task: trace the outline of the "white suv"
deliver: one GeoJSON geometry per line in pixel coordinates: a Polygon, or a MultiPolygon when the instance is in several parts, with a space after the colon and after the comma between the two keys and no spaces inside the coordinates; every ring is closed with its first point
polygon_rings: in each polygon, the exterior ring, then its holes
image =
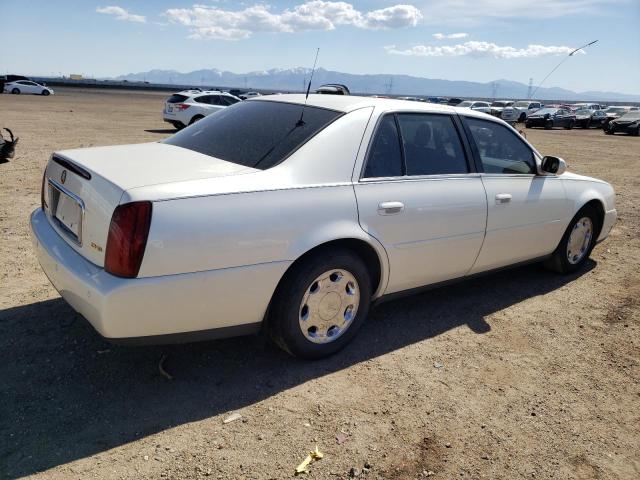
{"type": "Polygon", "coordinates": [[[197,90],[186,90],[173,94],[167,101],[163,113],[164,121],[173,125],[176,129],[180,129],[197,121],[215,112],[241,101],[240,99],[226,92],[214,90],[207,91],[197,90]]]}
{"type": "Polygon", "coordinates": [[[512,105],[503,109],[501,119],[509,123],[524,122],[527,118],[527,116],[543,107],[543,104],[537,101],[517,101],[512,105]]]}

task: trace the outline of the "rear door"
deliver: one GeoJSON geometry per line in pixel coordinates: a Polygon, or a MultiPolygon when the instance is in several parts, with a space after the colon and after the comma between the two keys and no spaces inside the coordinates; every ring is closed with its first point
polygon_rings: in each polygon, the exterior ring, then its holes
{"type": "Polygon", "coordinates": [[[486,235],[482,249],[470,273],[475,273],[512,264],[547,255],[557,247],[567,223],[569,211],[562,181],[555,175],[538,176],[534,152],[515,131],[499,123],[471,117],[462,117],[468,131],[472,147],[486,192],[488,208],[486,235]]]}
{"type": "Polygon", "coordinates": [[[397,112],[386,114],[380,118],[370,143],[364,167],[355,186],[360,221],[362,228],[380,241],[384,246],[389,257],[390,275],[386,293],[391,293],[463,276],[468,272],[477,257],[484,237],[487,209],[486,198],[479,174],[473,171],[469,151],[460,134],[460,125],[455,115],[446,114],[397,112]]]}

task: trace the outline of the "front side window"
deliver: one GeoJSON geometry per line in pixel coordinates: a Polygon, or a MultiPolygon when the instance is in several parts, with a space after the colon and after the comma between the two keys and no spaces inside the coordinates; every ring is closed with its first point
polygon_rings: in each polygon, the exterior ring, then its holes
{"type": "Polygon", "coordinates": [[[344,113],[323,108],[272,101],[258,101],[238,103],[206,117],[189,127],[164,140],[163,142],[248,167],[265,170],[280,163],[315,135],[344,113]]]}
{"type": "Polygon", "coordinates": [[[410,176],[423,175],[457,174],[468,173],[467,161],[456,128],[450,115],[401,113],[397,115],[405,154],[406,174],[410,176]]]}
{"type": "Polygon", "coordinates": [[[518,135],[503,125],[494,122],[467,117],[465,119],[477,148],[485,173],[520,174],[536,174],[536,164],[533,151],[520,139],[518,135]]]}
{"type": "Polygon", "coordinates": [[[371,148],[369,152],[366,167],[364,173],[364,178],[394,177],[403,175],[402,157],[400,141],[396,125],[395,116],[391,115],[385,115],[378,126],[371,148]]]}

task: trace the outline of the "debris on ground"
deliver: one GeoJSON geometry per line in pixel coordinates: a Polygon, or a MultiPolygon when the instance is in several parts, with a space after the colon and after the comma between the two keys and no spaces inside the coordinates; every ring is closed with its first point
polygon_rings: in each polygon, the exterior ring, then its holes
{"type": "Polygon", "coordinates": [[[441,363],[436,361],[436,362],[433,363],[434,368],[440,369],[444,367],[445,366],[441,363]]]}
{"type": "Polygon", "coordinates": [[[340,432],[335,436],[338,445],[340,445],[342,444],[349,439],[349,435],[346,434],[342,432],[340,432]]]}
{"type": "Polygon", "coordinates": [[[239,420],[243,417],[242,416],[240,413],[234,412],[223,420],[223,423],[226,424],[239,420]]]}
{"type": "Polygon", "coordinates": [[[173,380],[173,378],[164,368],[164,363],[169,355],[163,353],[158,364],[158,369],[161,374],[166,378],[169,380],[173,380]]]}
{"type": "Polygon", "coordinates": [[[317,445],[316,446],[315,450],[310,452],[304,460],[296,467],[295,471],[295,475],[304,474],[309,473],[309,465],[314,461],[321,460],[324,456],[324,454],[320,452],[317,445]]]}
{"type": "Polygon", "coordinates": [[[0,132],[0,163],[7,163],[10,159],[14,157],[15,147],[19,140],[19,138],[15,138],[11,130],[7,128],[3,128],[9,134],[10,140],[6,140],[0,132]]]}

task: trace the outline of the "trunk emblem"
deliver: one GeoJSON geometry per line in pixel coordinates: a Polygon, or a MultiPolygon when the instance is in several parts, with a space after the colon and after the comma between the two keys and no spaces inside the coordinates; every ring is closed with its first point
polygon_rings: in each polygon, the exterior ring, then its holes
{"type": "Polygon", "coordinates": [[[66,180],[67,172],[66,170],[63,170],[61,174],[61,175],[60,179],[62,184],[64,184],[66,180]]]}

